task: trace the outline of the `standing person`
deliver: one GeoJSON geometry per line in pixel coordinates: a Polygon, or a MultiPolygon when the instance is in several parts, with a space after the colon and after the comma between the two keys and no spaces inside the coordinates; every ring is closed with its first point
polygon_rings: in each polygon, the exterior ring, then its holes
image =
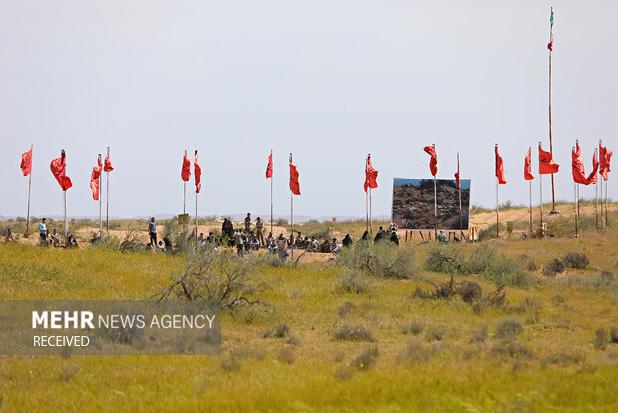
{"type": "Polygon", "coordinates": [[[47,235],[46,218],[42,218],[41,222],[39,224],[40,246],[47,246],[47,235]]]}
{"type": "Polygon", "coordinates": [[[157,228],[154,216],[150,218],[149,227],[150,245],[156,247],[157,245],[157,228]]]}
{"type": "Polygon", "coordinates": [[[237,249],[237,253],[239,256],[243,255],[244,249],[244,244],[243,235],[242,231],[238,230],[237,229],[234,233],[234,239],[235,245],[237,249]]]}
{"type": "Polygon", "coordinates": [[[250,213],[247,213],[247,214],[244,220],[244,227],[245,233],[249,233],[251,229],[251,218],[250,213]]]}
{"type": "Polygon", "coordinates": [[[345,237],[343,238],[342,243],[343,247],[351,247],[353,243],[353,241],[349,233],[346,233],[345,237]]]}
{"type": "Polygon", "coordinates": [[[382,226],[380,226],[378,232],[377,232],[375,237],[374,238],[374,243],[378,243],[377,242],[382,240],[384,236],[384,230],[382,226]]]}
{"type": "Polygon", "coordinates": [[[265,245],[264,241],[263,232],[263,222],[260,217],[257,217],[256,224],[255,223],[256,232],[256,236],[261,246],[265,245]]]}
{"type": "Polygon", "coordinates": [[[397,245],[399,245],[399,237],[396,230],[392,230],[391,232],[390,239],[391,242],[397,245]]]}

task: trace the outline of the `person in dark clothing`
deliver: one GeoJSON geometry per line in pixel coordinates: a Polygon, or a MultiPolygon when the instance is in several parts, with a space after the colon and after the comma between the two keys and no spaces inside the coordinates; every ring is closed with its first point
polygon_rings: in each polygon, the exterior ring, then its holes
{"type": "Polygon", "coordinates": [[[164,236],[163,240],[166,252],[171,253],[173,249],[173,246],[170,235],[169,233],[164,236]]]}
{"type": "Polygon", "coordinates": [[[366,229],[363,234],[361,238],[362,241],[368,241],[369,239],[369,233],[366,229]]]}
{"type": "Polygon", "coordinates": [[[350,235],[351,234],[346,234],[343,239],[342,242],[343,247],[351,247],[353,243],[353,241],[350,235]]]}
{"type": "Polygon", "coordinates": [[[399,245],[399,239],[398,235],[396,231],[392,231],[390,237],[390,241],[397,245],[399,245]]]}
{"type": "Polygon", "coordinates": [[[149,225],[150,245],[152,246],[156,246],[157,244],[157,229],[155,219],[156,218],[152,217],[150,219],[149,225]]]}
{"type": "Polygon", "coordinates": [[[382,226],[380,226],[378,231],[376,234],[375,239],[374,237],[374,242],[378,242],[382,240],[384,236],[384,230],[382,226]]]}

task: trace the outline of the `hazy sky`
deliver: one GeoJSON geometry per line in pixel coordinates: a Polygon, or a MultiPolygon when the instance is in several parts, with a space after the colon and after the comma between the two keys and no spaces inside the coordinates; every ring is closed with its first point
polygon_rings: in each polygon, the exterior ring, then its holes
{"type": "MultiPolygon", "coordinates": [[[[61,215],[62,193],[49,171],[49,163],[64,147],[68,155],[68,173],[75,185],[69,192],[69,215],[97,215],[98,207],[91,197],[88,181],[97,155],[110,145],[115,169],[111,176],[111,215],[129,217],[182,211],[181,159],[184,149],[199,149],[203,171],[203,190],[200,196],[200,215],[253,211],[265,215],[269,209],[269,184],[264,175],[268,150],[275,150],[275,214],[289,214],[287,155],[292,151],[300,173],[302,196],[295,198],[295,213],[318,216],[364,216],[364,156],[371,151],[380,187],[373,192],[374,215],[390,215],[393,177],[428,178],[428,157],[421,148],[434,142],[437,146],[440,178],[453,178],[457,151],[461,155],[462,178],[472,179],[472,203],[495,205],[493,145],[499,142],[509,183],[500,187],[501,199],[523,204],[528,202],[528,186],[522,177],[523,155],[541,139],[547,146],[547,53],[549,5],[555,8],[554,96],[554,152],[562,170],[556,177],[558,199],[573,199],[569,149],[579,137],[588,170],[597,138],[618,150],[618,3],[614,1],[460,1],[264,0],[258,1],[0,0],[0,215],[26,215],[27,180],[19,170],[20,153],[35,144],[32,190],[32,214],[61,215]]],[[[616,179],[610,178],[610,196],[618,197],[616,179]]],[[[189,185],[189,211],[194,210],[193,185],[189,185]]],[[[585,188],[581,196],[594,196],[594,188],[585,188]]],[[[549,199],[549,180],[545,178],[545,200],[549,199]]],[[[538,179],[534,184],[534,201],[538,202],[538,179]]]]}

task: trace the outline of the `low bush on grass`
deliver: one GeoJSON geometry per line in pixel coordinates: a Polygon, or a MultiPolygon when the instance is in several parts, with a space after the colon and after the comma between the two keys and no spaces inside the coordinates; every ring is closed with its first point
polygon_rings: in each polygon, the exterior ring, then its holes
{"type": "Polygon", "coordinates": [[[373,342],[377,341],[373,335],[370,330],[363,326],[359,325],[343,325],[338,328],[333,334],[333,339],[340,341],[362,341],[373,342]]]}
{"type": "Polygon", "coordinates": [[[475,247],[471,253],[466,256],[461,246],[452,244],[442,245],[432,245],[425,260],[425,268],[430,271],[463,275],[477,274],[486,279],[493,281],[498,285],[513,286],[525,286],[530,284],[533,280],[529,273],[524,269],[524,264],[519,260],[510,258],[501,253],[493,246],[483,243],[475,247]]]}
{"type": "Polygon", "coordinates": [[[477,313],[481,312],[484,308],[491,307],[500,307],[506,304],[506,294],[503,286],[497,286],[496,289],[484,295],[481,287],[477,282],[467,281],[456,282],[452,275],[449,281],[439,284],[435,286],[433,291],[427,291],[417,288],[413,294],[413,298],[426,299],[451,299],[457,297],[461,298],[465,302],[472,305],[473,310],[477,313]]]}
{"type": "Polygon", "coordinates": [[[264,338],[283,338],[289,336],[290,332],[290,330],[287,324],[279,324],[266,331],[263,335],[264,338]]]}
{"type": "Polygon", "coordinates": [[[294,351],[290,348],[288,347],[284,347],[278,352],[277,359],[281,362],[287,364],[292,364],[295,362],[296,358],[294,351]]]}
{"type": "Polygon", "coordinates": [[[419,340],[415,338],[410,341],[402,352],[399,357],[401,361],[415,363],[427,362],[431,360],[433,352],[431,347],[423,343],[419,340]]]}
{"type": "Polygon", "coordinates": [[[439,325],[433,325],[435,326],[430,326],[427,330],[425,334],[425,337],[427,341],[442,341],[444,338],[446,334],[447,330],[445,326],[439,325]]]}
{"type": "Polygon", "coordinates": [[[543,267],[543,274],[546,276],[555,276],[556,274],[564,272],[565,267],[562,261],[563,260],[557,259],[559,258],[554,258],[547,264],[543,267]]]}
{"type": "Polygon", "coordinates": [[[369,369],[375,365],[377,361],[379,354],[378,347],[374,345],[364,348],[359,354],[355,356],[350,365],[357,370],[361,371],[365,371],[369,369]]]}
{"type": "Polygon", "coordinates": [[[583,269],[587,268],[589,264],[589,260],[587,256],[583,253],[577,252],[569,252],[563,257],[562,261],[565,266],[569,268],[579,269],[583,269]]]}
{"type": "Polygon", "coordinates": [[[375,276],[379,276],[391,278],[403,279],[413,277],[415,268],[414,261],[414,252],[410,246],[399,247],[389,242],[380,242],[373,244],[365,242],[357,242],[350,248],[344,248],[337,256],[337,265],[341,266],[350,270],[354,270],[366,273],[375,276]]]}
{"type": "Polygon", "coordinates": [[[357,270],[352,269],[344,268],[341,272],[339,276],[335,280],[335,289],[339,292],[344,292],[356,294],[361,294],[367,292],[369,289],[369,282],[365,274],[357,270]]]}
{"type": "Polygon", "coordinates": [[[494,344],[489,353],[496,356],[508,357],[516,359],[517,358],[529,359],[533,357],[533,351],[529,347],[522,343],[518,341],[510,339],[505,339],[507,340],[502,340],[494,344]]]}
{"type": "Polygon", "coordinates": [[[473,343],[484,343],[488,336],[488,328],[486,325],[482,325],[477,328],[473,330],[471,335],[470,342],[473,343]]]}
{"type": "Polygon", "coordinates": [[[402,329],[403,334],[419,335],[424,329],[424,327],[425,327],[423,323],[419,321],[413,320],[407,325],[402,329]]]}
{"type": "Polygon", "coordinates": [[[603,350],[607,348],[607,346],[609,343],[609,334],[606,328],[598,328],[595,332],[595,337],[593,341],[593,345],[595,349],[599,350],[603,350]]]}
{"type": "Polygon", "coordinates": [[[570,365],[581,363],[585,358],[580,354],[575,354],[559,352],[558,353],[554,353],[542,359],[541,362],[542,366],[552,365],[556,365],[560,367],[566,367],[570,365]]]}
{"type": "Polygon", "coordinates": [[[513,338],[517,336],[523,332],[523,326],[518,320],[514,319],[503,319],[499,320],[496,326],[495,335],[498,338],[513,338]]]}

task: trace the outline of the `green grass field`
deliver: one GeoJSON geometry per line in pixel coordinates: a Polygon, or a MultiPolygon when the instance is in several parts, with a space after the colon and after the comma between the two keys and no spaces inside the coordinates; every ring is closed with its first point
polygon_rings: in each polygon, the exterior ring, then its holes
{"type": "MultiPolygon", "coordinates": [[[[274,306],[272,313],[224,315],[222,353],[217,356],[132,356],[0,357],[0,411],[282,411],[407,412],[411,411],[512,412],[618,412],[618,344],[596,338],[597,330],[618,329],[618,283],[612,275],[618,273],[618,232],[615,225],[602,235],[590,230],[577,239],[567,237],[538,240],[486,241],[516,260],[524,253],[539,269],[531,273],[536,281],[530,286],[505,288],[508,304],[476,310],[462,299],[424,299],[413,296],[416,289],[429,290],[450,277],[423,269],[430,244],[413,247],[416,266],[409,279],[366,276],[367,289],[359,294],[341,292],[336,286],[342,270],[331,262],[301,264],[298,268],[261,266],[258,276],[268,287],[260,298],[274,306]],[[570,251],[586,253],[591,263],[586,270],[569,270],[557,276],[542,276],[542,266],[570,251]],[[334,340],[333,331],[342,325],[361,326],[374,337],[373,341],[334,340]],[[263,338],[265,331],[284,323],[292,333],[280,338],[263,338]],[[524,328],[508,339],[503,327],[511,322],[524,328]]],[[[104,249],[54,250],[2,243],[0,247],[0,299],[146,299],[159,292],[185,267],[184,257],[108,251],[104,249]]],[[[496,285],[477,275],[455,276],[455,280],[477,281],[486,293],[496,285]]]]}

